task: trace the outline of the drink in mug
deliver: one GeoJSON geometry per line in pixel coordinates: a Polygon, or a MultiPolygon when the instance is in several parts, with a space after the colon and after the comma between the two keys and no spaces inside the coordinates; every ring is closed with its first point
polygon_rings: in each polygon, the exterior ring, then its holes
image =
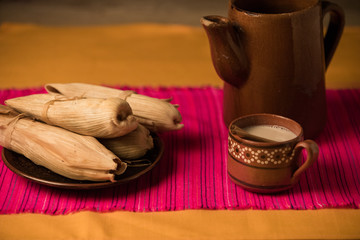
{"type": "Polygon", "coordinates": [[[282,142],[290,140],[296,138],[296,137],[295,133],[294,133],[285,127],[277,125],[254,125],[252,126],[248,126],[243,128],[243,130],[252,135],[267,139],[278,142],[282,142]]]}
{"type": "Polygon", "coordinates": [[[243,116],[232,121],[229,127],[228,150],[228,161],[227,168],[230,179],[235,183],[248,190],[256,192],[267,193],[282,191],[293,187],[298,181],[301,174],[317,160],[319,150],[317,144],[311,140],[304,140],[302,127],[296,122],[291,119],[282,116],[271,114],[255,114],[243,116]],[[254,138],[245,135],[241,135],[232,129],[239,128],[246,132],[272,141],[258,141],[254,138]],[[302,160],[302,151],[304,148],[307,152],[307,156],[304,162],[302,160]]]}

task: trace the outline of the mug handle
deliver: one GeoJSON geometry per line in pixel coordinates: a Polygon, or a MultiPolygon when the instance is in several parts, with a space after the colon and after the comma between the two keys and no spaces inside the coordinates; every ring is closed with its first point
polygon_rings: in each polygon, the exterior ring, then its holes
{"type": "Polygon", "coordinates": [[[334,54],[339,42],[344,28],[345,22],[345,15],[343,9],[338,5],[328,1],[323,1],[321,2],[322,10],[322,14],[323,18],[328,12],[330,15],[330,20],[324,39],[325,62],[325,69],[327,69],[330,62],[334,54]]]}
{"type": "Polygon", "coordinates": [[[292,176],[291,181],[292,184],[296,182],[300,175],[316,161],[318,157],[319,151],[318,145],[313,141],[311,140],[307,140],[300,142],[295,146],[294,151],[298,151],[302,149],[303,147],[307,152],[307,158],[303,164],[294,172],[292,176]]]}

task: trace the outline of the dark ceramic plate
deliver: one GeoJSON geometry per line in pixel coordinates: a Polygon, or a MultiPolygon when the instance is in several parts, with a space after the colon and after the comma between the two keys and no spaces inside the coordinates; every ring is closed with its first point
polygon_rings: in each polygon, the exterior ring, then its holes
{"type": "Polygon", "coordinates": [[[151,150],[142,158],[151,161],[150,165],[139,167],[128,167],[124,174],[115,177],[116,182],[109,182],[111,181],[101,182],[83,181],[70,179],[57,174],[44,167],[35,164],[30,160],[24,156],[4,148],[2,152],[2,158],[5,164],[10,170],[19,175],[26,178],[41,184],[43,184],[54,187],[70,189],[89,189],[109,187],[129,182],[141,176],[151,170],[159,161],[163,153],[164,148],[163,143],[159,136],[153,133],[154,144],[154,148],[151,150]]]}

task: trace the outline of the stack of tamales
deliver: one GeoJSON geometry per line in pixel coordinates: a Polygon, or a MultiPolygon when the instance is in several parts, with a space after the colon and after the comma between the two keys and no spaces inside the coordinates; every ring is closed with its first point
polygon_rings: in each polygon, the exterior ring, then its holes
{"type": "Polygon", "coordinates": [[[154,145],[150,131],[164,131],[177,130],[183,127],[181,116],[176,105],[171,104],[169,99],[157,99],[135,93],[131,91],[126,91],[88,84],[73,83],[71,84],[47,84],[45,87],[49,94],[35,94],[6,100],[5,105],[0,105],[0,145],[23,155],[35,163],[45,167],[56,173],[72,179],[96,181],[115,181],[115,176],[124,173],[127,168],[127,163],[144,156],[154,145]]]}

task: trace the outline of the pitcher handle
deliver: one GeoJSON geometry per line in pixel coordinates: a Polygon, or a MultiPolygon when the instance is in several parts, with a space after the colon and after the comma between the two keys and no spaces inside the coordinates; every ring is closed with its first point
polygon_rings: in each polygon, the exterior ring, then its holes
{"type": "Polygon", "coordinates": [[[298,151],[302,149],[302,148],[306,150],[307,152],[307,158],[303,164],[294,172],[291,179],[291,183],[295,183],[298,179],[300,175],[316,161],[318,157],[319,151],[318,145],[313,141],[311,140],[306,140],[301,142],[300,142],[295,146],[294,151],[298,151]]]}
{"type": "Polygon", "coordinates": [[[328,12],[330,15],[330,20],[324,39],[325,61],[325,69],[327,69],[330,62],[334,54],[337,47],[343,31],[345,23],[345,15],[343,9],[338,5],[328,1],[323,1],[321,2],[323,18],[328,12]]]}

